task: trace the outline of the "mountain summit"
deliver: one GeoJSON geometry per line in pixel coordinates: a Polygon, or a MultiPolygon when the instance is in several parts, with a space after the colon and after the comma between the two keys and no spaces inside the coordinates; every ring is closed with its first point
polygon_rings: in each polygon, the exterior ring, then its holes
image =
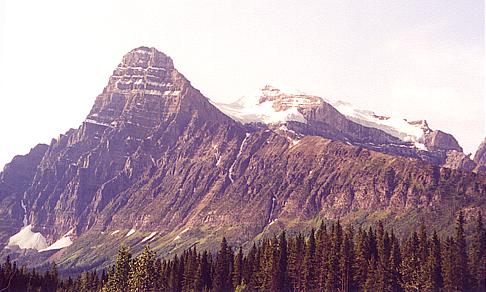
{"type": "Polygon", "coordinates": [[[422,221],[445,232],[459,210],[485,210],[486,176],[469,171],[476,166],[462,151],[453,137],[445,133],[429,129],[425,123],[399,122],[424,137],[421,141],[405,138],[389,130],[391,118],[365,115],[368,124],[322,98],[298,92],[288,92],[267,85],[256,95],[229,105],[214,105],[174,68],[171,58],[153,48],[142,47],[133,50],[123,57],[86,119],[77,129],[71,129],[47,145],[38,145],[28,155],[15,157],[0,175],[0,237],[1,255],[20,255],[32,265],[54,260],[66,267],[87,268],[109,264],[106,259],[115,252],[119,243],[124,242],[136,252],[149,243],[164,255],[181,251],[195,244],[212,249],[223,235],[236,245],[247,245],[282,228],[299,231],[320,219],[340,218],[344,221],[366,224],[379,220],[394,226],[397,233],[404,235],[422,221]]]}

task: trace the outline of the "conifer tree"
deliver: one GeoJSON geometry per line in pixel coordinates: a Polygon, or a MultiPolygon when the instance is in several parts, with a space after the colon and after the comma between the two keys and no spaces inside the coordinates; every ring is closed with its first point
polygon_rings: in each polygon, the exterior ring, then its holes
{"type": "Polygon", "coordinates": [[[419,240],[416,232],[413,232],[412,236],[406,241],[403,251],[402,258],[402,267],[401,267],[405,290],[419,291],[423,290],[424,287],[421,286],[420,278],[422,273],[421,269],[419,240]]]}
{"type": "Polygon", "coordinates": [[[316,272],[316,267],[315,252],[316,248],[315,237],[315,232],[312,228],[305,250],[305,254],[303,262],[303,280],[302,291],[314,291],[317,289],[316,272]]]}
{"type": "Polygon", "coordinates": [[[109,288],[115,291],[126,291],[128,288],[128,281],[130,272],[131,256],[132,256],[127,246],[122,244],[119,249],[116,256],[116,260],[113,274],[110,276],[113,278],[109,280],[112,285],[114,285],[109,288]]]}
{"type": "Polygon", "coordinates": [[[278,246],[278,258],[277,275],[277,279],[276,290],[278,291],[285,292],[290,291],[287,267],[288,267],[288,257],[286,233],[283,230],[279,237],[278,246]]]}
{"type": "Polygon", "coordinates": [[[460,212],[457,219],[456,224],[456,228],[454,254],[454,288],[460,291],[469,291],[469,281],[468,256],[467,251],[466,240],[464,230],[464,217],[462,212],[460,212]]]}
{"type": "Polygon", "coordinates": [[[182,286],[181,283],[182,281],[180,273],[179,273],[181,265],[179,259],[179,258],[176,253],[175,257],[169,265],[170,272],[169,273],[168,285],[169,291],[174,292],[178,292],[180,291],[182,286]]]}
{"type": "Polygon", "coordinates": [[[194,247],[189,249],[186,253],[185,257],[185,261],[183,279],[183,291],[194,291],[194,286],[197,267],[197,254],[196,247],[194,244],[194,247]]]}
{"type": "Polygon", "coordinates": [[[303,260],[303,256],[305,252],[305,243],[303,235],[300,232],[291,242],[290,248],[289,261],[289,277],[292,287],[292,291],[297,291],[301,290],[302,285],[303,281],[302,276],[303,260]]]}
{"type": "Polygon", "coordinates": [[[356,250],[355,255],[356,253],[354,264],[355,268],[354,269],[355,273],[354,274],[354,281],[356,284],[358,290],[364,290],[364,285],[367,279],[368,268],[370,257],[371,259],[370,252],[368,245],[368,239],[367,232],[359,228],[356,243],[356,250]]]}
{"type": "Polygon", "coordinates": [[[139,292],[140,291],[153,291],[155,288],[156,277],[155,272],[155,261],[156,257],[155,253],[154,253],[147,244],[142,252],[132,263],[129,276],[129,291],[139,292]]]}
{"type": "Polygon", "coordinates": [[[252,247],[244,260],[243,278],[243,282],[246,284],[249,289],[254,288],[253,285],[252,280],[254,275],[254,271],[256,267],[256,263],[257,259],[256,260],[257,252],[257,248],[254,242],[252,246],[252,247]]]}
{"type": "Polygon", "coordinates": [[[474,233],[471,251],[471,278],[474,282],[474,283],[472,288],[476,291],[486,291],[486,232],[483,225],[482,215],[480,211],[478,211],[474,233]]]}
{"type": "Polygon", "coordinates": [[[341,246],[340,257],[340,265],[341,277],[342,281],[340,289],[342,291],[354,291],[356,288],[353,280],[354,276],[353,269],[354,259],[353,261],[354,256],[353,245],[353,231],[348,229],[344,236],[343,242],[341,246]]]}
{"type": "Polygon", "coordinates": [[[455,284],[454,265],[455,267],[455,245],[454,241],[452,237],[447,237],[443,246],[442,251],[442,270],[444,290],[447,291],[456,291],[455,284]]]}
{"type": "Polygon", "coordinates": [[[430,247],[430,253],[429,251],[426,267],[426,273],[427,277],[426,286],[427,291],[435,292],[442,291],[443,287],[442,266],[442,261],[441,244],[436,232],[434,231],[431,242],[430,247]]]}
{"type": "Polygon", "coordinates": [[[235,255],[234,264],[233,274],[232,276],[233,286],[235,287],[239,286],[242,282],[243,270],[243,254],[242,247],[240,247],[236,256],[235,255]]]}
{"type": "Polygon", "coordinates": [[[400,248],[398,240],[395,236],[393,230],[392,230],[390,238],[391,246],[390,256],[389,263],[389,286],[391,291],[402,291],[401,286],[401,280],[402,282],[400,270],[401,266],[401,257],[400,248]]]}
{"type": "Polygon", "coordinates": [[[220,249],[217,255],[215,271],[214,281],[213,285],[214,291],[219,292],[219,291],[223,292],[230,291],[233,289],[230,276],[231,272],[232,260],[231,251],[227,243],[226,238],[223,237],[220,247],[220,249]]]}

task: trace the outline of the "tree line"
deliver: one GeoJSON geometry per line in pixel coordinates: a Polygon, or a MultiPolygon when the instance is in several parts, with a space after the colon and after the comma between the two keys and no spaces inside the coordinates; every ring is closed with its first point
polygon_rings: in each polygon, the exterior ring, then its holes
{"type": "Polygon", "coordinates": [[[431,232],[423,225],[404,240],[399,240],[392,231],[386,230],[380,222],[373,228],[355,230],[352,226],[342,226],[339,221],[328,225],[322,223],[317,230],[313,230],[306,236],[299,234],[290,237],[284,232],[255,244],[245,253],[241,247],[233,250],[224,237],[216,254],[206,251],[199,252],[195,246],[170,259],[159,259],[148,245],[137,257],[132,255],[128,247],[122,245],[117,253],[114,265],[101,272],[92,271],[83,273],[76,278],[60,279],[55,263],[48,271],[41,273],[17,266],[8,259],[0,268],[0,291],[183,291],[401,291],[486,291],[486,234],[481,214],[477,215],[474,232],[468,243],[464,229],[464,217],[461,212],[457,218],[454,235],[440,239],[435,231],[431,232]]]}

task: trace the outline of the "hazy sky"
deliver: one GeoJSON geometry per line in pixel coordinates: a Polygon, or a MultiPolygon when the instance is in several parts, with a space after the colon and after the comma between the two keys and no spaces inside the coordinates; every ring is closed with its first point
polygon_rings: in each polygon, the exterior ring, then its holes
{"type": "Polygon", "coordinates": [[[187,1],[42,1],[0,0],[0,167],[16,154],[24,154],[39,142],[49,143],[52,138],[72,127],[79,126],[124,54],[133,48],[143,45],[156,47],[172,57],[177,68],[208,97],[217,101],[231,101],[268,84],[283,85],[332,99],[344,100],[383,115],[392,115],[410,119],[428,119],[430,127],[453,133],[467,152],[473,152],[485,136],[484,68],[484,0],[341,0],[287,1],[280,0],[212,1],[201,0],[187,1]]]}

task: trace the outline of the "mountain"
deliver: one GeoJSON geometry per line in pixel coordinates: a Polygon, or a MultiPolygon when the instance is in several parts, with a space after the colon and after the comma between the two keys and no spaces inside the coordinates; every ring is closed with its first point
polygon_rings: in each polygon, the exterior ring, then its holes
{"type": "Polygon", "coordinates": [[[3,255],[11,255],[35,265],[54,260],[64,268],[83,269],[107,264],[120,242],[125,242],[136,251],[148,243],[163,255],[179,252],[196,243],[211,249],[224,235],[235,245],[244,245],[281,229],[302,230],[322,219],[337,219],[357,224],[368,224],[381,219],[403,236],[423,221],[445,233],[452,231],[451,219],[462,209],[469,216],[486,209],[486,176],[470,171],[469,159],[451,135],[429,129],[426,123],[400,122],[400,127],[390,127],[390,118],[376,116],[374,125],[365,123],[316,96],[283,92],[267,85],[256,97],[241,100],[231,105],[215,105],[200,93],[174,66],[171,58],[153,48],[141,47],[129,52],[117,67],[83,123],[46,145],[38,145],[27,156],[15,158],[0,175],[0,234],[3,255]],[[403,125],[418,135],[404,138],[403,125]]]}
{"type": "Polygon", "coordinates": [[[320,97],[293,90],[283,90],[267,85],[261,91],[242,98],[231,104],[216,104],[222,111],[236,120],[246,124],[254,123],[273,124],[285,124],[288,129],[303,135],[316,135],[381,152],[401,156],[419,158],[425,161],[451,168],[473,170],[476,165],[463,151],[458,142],[452,135],[439,130],[431,130],[425,120],[415,121],[378,115],[371,111],[358,109],[348,103],[340,101],[330,102],[320,97]]]}

